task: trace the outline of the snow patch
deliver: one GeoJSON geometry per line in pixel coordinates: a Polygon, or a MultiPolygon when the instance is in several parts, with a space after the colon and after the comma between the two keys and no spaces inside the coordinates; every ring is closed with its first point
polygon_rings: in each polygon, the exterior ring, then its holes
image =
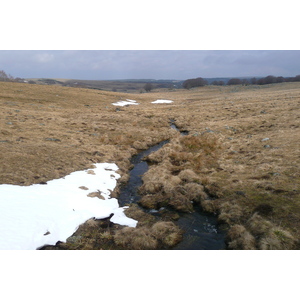
{"type": "Polygon", "coordinates": [[[151,102],[152,103],[156,104],[167,103],[171,103],[175,101],[169,100],[158,99],[158,100],[151,102]]]}
{"type": "Polygon", "coordinates": [[[126,207],[120,207],[116,198],[110,198],[110,194],[117,184],[117,180],[121,176],[115,172],[119,169],[116,164],[108,163],[95,164],[95,168],[83,171],[74,172],[63,178],[48,181],[46,185],[36,184],[29,186],[21,186],[4,184],[0,186],[0,249],[15,250],[33,250],[46,245],[54,245],[59,241],[63,242],[77,230],[78,226],[93,217],[99,219],[108,217],[113,214],[111,221],[118,224],[132,227],[136,227],[137,221],[127,217],[123,212],[126,207]],[[100,199],[97,197],[88,197],[87,195],[93,192],[98,192],[105,200],[100,199]]]}
{"type": "Polygon", "coordinates": [[[135,100],[125,99],[127,100],[116,102],[117,103],[112,103],[113,105],[118,106],[134,105],[138,105],[140,103],[135,102],[137,101],[135,100]]]}

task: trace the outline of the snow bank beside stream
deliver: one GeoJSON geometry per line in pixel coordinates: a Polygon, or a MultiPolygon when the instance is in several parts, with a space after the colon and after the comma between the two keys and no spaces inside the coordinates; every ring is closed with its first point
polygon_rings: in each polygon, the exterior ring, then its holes
{"type": "Polygon", "coordinates": [[[93,217],[99,219],[108,217],[113,214],[111,221],[118,224],[132,227],[136,227],[137,221],[127,217],[123,212],[124,208],[120,207],[116,198],[110,198],[110,194],[114,189],[120,175],[115,172],[119,169],[116,164],[103,163],[96,164],[94,169],[79,171],[70,174],[63,178],[49,181],[45,184],[37,184],[29,186],[5,185],[0,185],[0,249],[15,250],[33,250],[46,245],[55,245],[57,241],[65,242],[67,238],[75,232],[80,224],[93,217]],[[87,197],[91,192],[98,192],[105,200],[100,199],[97,197],[87,197]]]}

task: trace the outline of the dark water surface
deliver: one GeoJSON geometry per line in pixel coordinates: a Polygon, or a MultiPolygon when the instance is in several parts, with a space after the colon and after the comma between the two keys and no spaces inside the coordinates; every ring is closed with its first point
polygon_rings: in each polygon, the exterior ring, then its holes
{"type": "MultiPolygon", "coordinates": [[[[175,222],[180,228],[184,230],[184,236],[182,241],[173,248],[175,250],[220,250],[225,249],[225,232],[219,229],[217,223],[217,218],[213,215],[204,212],[199,208],[195,208],[195,212],[191,213],[179,213],[180,219],[175,222]]],[[[147,172],[149,167],[147,162],[141,160],[146,156],[153,152],[158,150],[169,141],[166,140],[132,157],[131,162],[134,166],[130,173],[130,178],[127,184],[121,188],[119,197],[118,198],[120,206],[128,205],[130,203],[135,203],[139,201],[141,197],[138,192],[139,187],[142,185],[142,177],[145,172],[147,172]]],[[[152,213],[156,216],[160,215],[156,212],[158,211],[149,210],[148,212],[152,213]]],[[[171,124],[172,128],[177,129],[175,125],[171,124]]],[[[185,136],[188,132],[183,132],[185,136]]]]}
{"type": "Polygon", "coordinates": [[[144,173],[148,171],[149,167],[147,162],[141,160],[146,156],[153,152],[158,151],[161,147],[170,141],[166,140],[139,153],[140,154],[134,155],[131,159],[131,164],[135,165],[129,174],[130,176],[128,183],[125,186],[121,188],[120,194],[118,198],[119,203],[120,207],[130,203],[134,203],[140,200],[141,197],[138,192],[138,188],[142,185],[142,177],[144,173]]]}

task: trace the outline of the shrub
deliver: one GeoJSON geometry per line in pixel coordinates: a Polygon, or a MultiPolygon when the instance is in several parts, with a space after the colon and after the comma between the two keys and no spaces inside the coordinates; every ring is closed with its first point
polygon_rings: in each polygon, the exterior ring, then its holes
{"type": "Polygon", "coordinates": [[[230,79],[227,83],[227,85],[238,85],[242,84],[242,80],[241,80],[237,78],[234,78],[230,79]]]}
{"type": "Polygon", "coordinates": [[[14,79],[11,75],[6,73],[5,71],[1,70],[0,71],[0,81],[6,81],[6,82],[10,81],[14,81],[14,79]]]}
{"type": "Polygon", "coordinates": [[[153,88],[153,85],[150,83],[146,83],[144,86],[144,88],[146,92],[150,92],[153,88]]]}

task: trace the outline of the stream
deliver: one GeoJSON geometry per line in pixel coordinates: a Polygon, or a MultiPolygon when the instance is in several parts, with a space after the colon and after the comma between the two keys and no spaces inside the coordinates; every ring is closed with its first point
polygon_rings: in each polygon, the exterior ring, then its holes
{"type": "MultiPolygon", "coordinates": [[[[180,217],[175,223],[184,231],[183,240],[174,247],[173,250],[221,250],[226,248],[225,241],[225,232],[219,229],[216,216],[204,212],[199,208],[195,207],[195,211],[191,213],[179,213],[180,217]]],[[[143,184],[142,179],[143,174],[148,171],[149,167],[147,162],[142,160],[143,158],[153,152],[158,150],[170,141],[166,140],[139,153],[131,158],[131,162],[134,166],[129,173],[130,177],[128,183],[121,188],[119,197],[118,198],[120,206],[128,205],[130,203],[135,203],[139,201],[141,197],[138,192],[139,187],[143,184]]],[[[152,210],[144,210],[147,212],[159,217],[158,211],[152,210]]],[[[171,120],[171,128],[178,130],[178,129],[175,125],[173,120],[171,120]]],[[[188,135],[188,131],[182,131],[181,134],[188,135]]]]}

